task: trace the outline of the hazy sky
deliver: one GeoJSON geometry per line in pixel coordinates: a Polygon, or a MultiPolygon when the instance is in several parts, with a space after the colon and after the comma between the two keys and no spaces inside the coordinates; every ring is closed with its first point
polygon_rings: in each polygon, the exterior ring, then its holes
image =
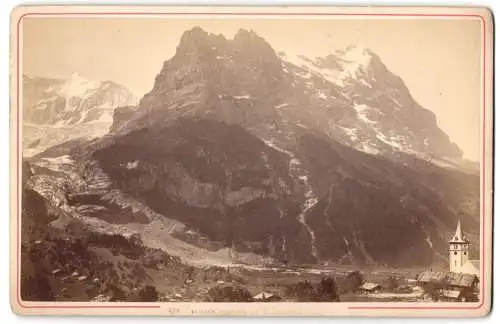
{"type": "Polygon", "coordinates": [[[199,26],[210,32],[221,33],[231,39],[239,28],[252,29],[267,40],[277,50],[314,57],[325,55],[334,50],[353,44],[369,48],[379,55],[388,68],[403,79],[414,97],[422,106],[436,113],[439,125],[463,150],[466,158],[479,160],[479,136],[481,97],[481,28],[479,20],[457,19],[331,19],[304,19],[300,21],[285,19],[221,19],[123,18],[25,18],[23,25],[23,72],[35,76],[67,78],[74,71],[91,80],[112,80],[126,86],[139,96],[150,90],[163,62],[173,55],[182,33],[189,28],[199,26]]]}

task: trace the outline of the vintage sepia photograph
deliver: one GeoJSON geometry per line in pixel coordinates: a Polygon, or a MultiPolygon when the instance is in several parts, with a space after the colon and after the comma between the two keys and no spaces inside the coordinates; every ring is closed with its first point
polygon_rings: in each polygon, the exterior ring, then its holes
{"type": "Polygon", "coordinates": [[[491,190],[492,130],[491,83],[492,21],[488,10],[475,8],[333,8],[193,8],[187,9],[115,7],[35,7],[19,7],[12,20],[12,163],[15,174],[11,180],[13,207],[12,217],[12,301],[20,311],[50,312],[50,305],[90,314],[93,307],[138,307],[127,311],[196,314],[196,304],[204,305],[199,314],[218,314],[217,305],[238,302],[221,313],[237,308],[240,314],[296,314],[302,302],[325,307],[308,313],[333,315],[329,307],[360,312],[409,305],[406,309],[447,312],[487,314],[491,300],[491,190]]]}

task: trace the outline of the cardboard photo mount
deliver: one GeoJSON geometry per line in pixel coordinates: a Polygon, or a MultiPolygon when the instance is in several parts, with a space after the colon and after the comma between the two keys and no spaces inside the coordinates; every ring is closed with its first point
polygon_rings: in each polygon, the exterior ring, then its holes
{"type": "Polygon", "coordinates": [[[72,5],[48,6],[27,5],[14,8],[11,17],[11,50],[10,54],[11,68],[11,99],[10,115],[11,137],[11,176],[10,183],[11,203],[10,226],[10,286],[11,308],[18,315],[81,315],[172,316],[360,316],[383,317],[485,317],[490,311],[492,294],[492,272],[493,148],[493,15],[487,8],[469,7],[358,7],[259,6],[241,6],[237,7],[205,6],[182,7],[176,6],[82,6],[72,5]],[[292,20],[299,26],[304,19],[357,20],[384,21],[398,19],[422,21],[433,20],[475,20],[481,25],[481,37],[477,40],[481,45],[481,76],[480,81],[481,101],[477,106],[477,113],[480,117],[480,206],[480,252],[479,301],[470,303],[450,302],[309,302],[300,303],[278,302],[262,303],[152,302],[39,302],[22,300],[20,293],[21,270],[20,251],[21,241],[20,232],[22,220],[21,216],[22,147],[23,136],[22,131],[23,115],[22,94],[23,58],[23,27],[26,19],[77,19],[84,17],[107,19],[125,19],[147,18],[162,19],[205,19],[220,20],[230,18],[250,20],[269,19],[292,20]]]}

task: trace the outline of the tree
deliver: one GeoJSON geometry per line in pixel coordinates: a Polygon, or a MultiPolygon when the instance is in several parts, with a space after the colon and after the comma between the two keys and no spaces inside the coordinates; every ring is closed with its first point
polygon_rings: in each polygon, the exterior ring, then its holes
{"type": "Polygon", "coordinates": [[[387,280],[385,284],[386,288],[388,291],[392,291],[396,290],[399,286],[398,281],[394,276],[390,276],[387,280]]]}
{"type": "Polygon", "coordinates": [[[338,292],[337,285],[334,278],[330,276],[329,277],[323,278],[318,286],[317,293],[317,299],[320,301],[340,301],[338,292]]]}
{"type": "Polygon", "coordinates": [[[315,293],[314,288],[312,284],[306,280],[298,283],[293,289],[292,293],[296,296],[298,301],[301,302],[313,301],[315,298],[315,293]]]}
{"type": "Polygon", "coordinates": [[[345,278],[344,282],[345,282],[344,286],[344,290],[347,292],[354,292],[363,284],[364,280],[364,278],[362,274],[358,271],[351,271],[353,272],[349,272],[345,278]]]}
{"type": "Polygon", "coordinates": [[[155,302],[159,299],[159,294],[157,290],[154,286],[150,285],[147,285],[139,291],[139,295],[140,301],[145,302],[155,302]]]}

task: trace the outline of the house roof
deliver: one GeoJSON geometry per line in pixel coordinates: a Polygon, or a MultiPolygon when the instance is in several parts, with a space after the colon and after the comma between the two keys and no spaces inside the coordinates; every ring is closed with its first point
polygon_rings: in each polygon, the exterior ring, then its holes
{"type": "Polygon", "coordinates": [[[480,260],[469,260],[469,261],[472,265],[475,268],[479,270],[480,268],[480,260]]]}
{"type": "Polygon", "coordinates": [[[460,272],[462,273],[473,274],[479,276],[480,271],[479,270],[479,261],[477,260],[470,260],[470,261],[466,263],[461,267],[460,272]]]}
{"type": "Polygon", "coordinates": [[[367,290],[372,290],[376,288],[380,287],[380,285],[375,283],[365,282],[367,283],[365,283],[359,287],[360,289],[367,290]]]}
{"type": "Polygon", "coordinates": [[[448,277],[448,281],[450,285],[452,285],[462,287],[471,287],[474,283],[478,279],[476,275],[467,273],[449,273],[448,277]]]}
{"type": "Polygon", "coordinates": [[[459,297],[461,292],[456,290],[442,290],[442,293],[444,297],[453,298],[457,298],[459,297]]]}
{"type": "Polygon", "coordinates": [[[438,282],[446,279],[447,275],[447,273],[445,272],[438,272],[427,271],[420,273],[418,276],[417,281],[421,282],[425,282],[436,281],[438,282]]]}
{"type": "Polygon", "coordinates": [[[262,300],[268,299],[272,297],[277,296],[275,294],[267,292],[263,291],[265,292],[262,292],[254,296],[253,299],[264,299],[262,300]]]}
{"type": "Polygon", "coordinates": [[[435,272],[427,271],[420,274],[419,275],[417,280],[420,282],[425,283],[433,281],[436,282],[440,282],[444,281],[450,285],[454,286],[463,287],[471,287],[478,278],[475,274],[464,273],[442,272],[435,272]]]}

